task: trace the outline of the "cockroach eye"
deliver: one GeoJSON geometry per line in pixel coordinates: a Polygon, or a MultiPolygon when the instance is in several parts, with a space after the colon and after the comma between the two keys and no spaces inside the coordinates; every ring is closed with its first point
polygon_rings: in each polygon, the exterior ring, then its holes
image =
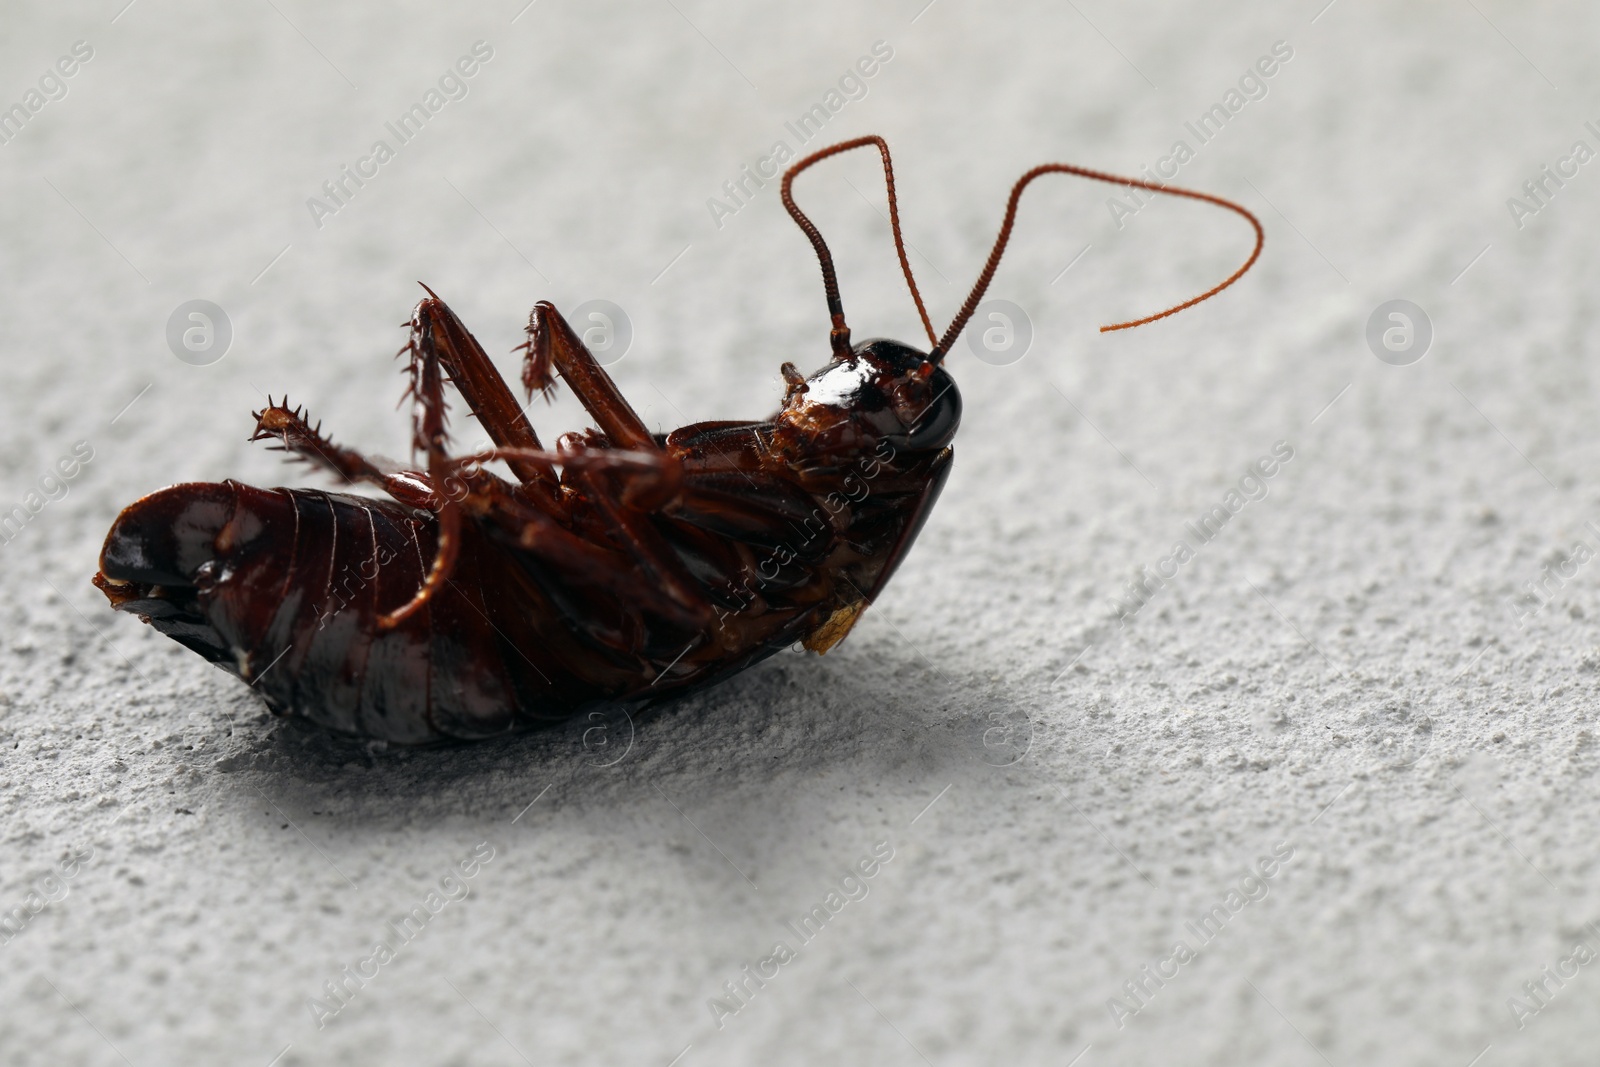
{"type": "Polygon", "coordinates": [[[891,435],[885,439],[896,449],[916,453],[941,450],[951,443],[959,426],[962,412],[962,399],[953,379],[942,367],[934,369],[933,376],[927,387],[932,390],[932,399],[904,434],[891,435]]]}

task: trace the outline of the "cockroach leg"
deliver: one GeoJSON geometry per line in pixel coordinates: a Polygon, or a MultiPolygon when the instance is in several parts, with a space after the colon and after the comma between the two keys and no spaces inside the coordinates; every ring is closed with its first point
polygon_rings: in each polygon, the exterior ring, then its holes
{"type": "Polygon", "coordinates": [[[438,515],[439,525],[435,556],[424,582],[410,601],[393,611],[379,616],[377,625],[381,631],[394,629],[427,604],[432,597],[447,584],[459,553],[461,522],[461,503],[447,497],[438,515]]]}
{"type": "Polygon", "coordinates": [[[555,373],[559,373],[614,446],[644,452],[660,451],[659,445],[608,374],[553,305],[542,300],[532,309],[526,331],[528,336],[523,382],[530,398],[536,389],[546,393],[552,388],[555,373]]]}
{"type": "MultiPolygon", "coordinates": [[[[424,284],[429,296],[417,303],[412,315],[412,349],[435,352],[438,360],[495,445],[502,448],[542,450],[540,440],[513,393],[478,342],[442,299],[424,284]]],[[[515,458],[507,463],[522,484],[533,486],[552,499],[558,492],[558,480],[549,462],[515,458]]]]}
{"type": "Polygon", "coordinates": [[[663,451],[635,453],[609,450],[588,449],[581,452],[565,453],[568,468],[575,471],[602,472],[608,486],[616,487],[615,477],[621,477],[621,486],[616,499],[625,508],[636,511],[658,511],[678,497],[683,484],[683,465],[679,458],[663,451]]]}
{"type": "MultiPolygon", "coordinates": [[[[623,503],[630,487],[617,488],[616,482],[605,469],[583,466],[572,470],[571,476],[589,495],[611,527],[611,537],[622,543],[647,575],[678,607],[675,620],[697,628],[705,626],[712,619],[713,605],[693,576],[646,514],[623,503]]],[[[632,482],[641,477],[637,472],[625,481],[632,482]]],[[[676,471],[664,478],[677,478],[676,471]]]]}
{"type": "MultiPolygon", "coordinates": [[[[639,583],[634,562],[617,547],[599,544],[572,532],[520,496],[504,491],[493,490],[472,497],[471,512],[485,527],[497,531],[498,538],[553,569],[563,581],[605,591],[619,601],[666,618],[677,619],[683,610],[652,583],[639,583]]],[[[640,650],[625,637],[609,637],[592,627],[593,616],[560,600],[554,602],[572,625],[585,628],[591,638],[621,653],[634,654],[640,650]]]]}
{"type": "Polygon", "coordinates": [[[282,451],[326,469],[346,482],[371,484],[381,488],[397,501],[410,507],[434,510],[436,504],[426,480],[418,472],[400,471],[386,472],[361,452],[338,445],[320,432],[320,424],[311,425],[304,409],[287,407],[287,397],[282,403],[272,403],[270,396],[267,408],[252,413],[256,421],[256,428],[249,441],[273,440],[279,443],[271,450],[282,451]]]}
{"type": "MultiPolygon", "coordinates": [[[[646,586],[665,594],[662,613],[685,625],[701,627],[710,621],[714,606],[648,516],[676,497],[684,479],[680,460],[663,451],[645,452],[604,449],[584,449],[575,451],[542,454],[564,465],[566,481],[594,503],[605,520],[611,542],[624,549],[648,579],[646,586]]],[[[472,457],[477,460],[536,458],[519,450],[493,449],[472,457]]]]}
{"type": "Polygon", "coordinates": [[[459,553],[460,544],[462,503],[457,494],[447,491],[447,482],[453,470],[453,462],[447,451],[446,410],[443,388],[443,369],[433,331],[425,327],[427,316],[413,319],[413,335],[409,350],[410,395],[414,398],[413,425],[413,451],[426,453],[429,479],[434,488],[439,527],[434,560],[422,585],[407,603],[379,617],[378,626],[383,630],[393,629],[423,607],[448,581],[459,553]]]}

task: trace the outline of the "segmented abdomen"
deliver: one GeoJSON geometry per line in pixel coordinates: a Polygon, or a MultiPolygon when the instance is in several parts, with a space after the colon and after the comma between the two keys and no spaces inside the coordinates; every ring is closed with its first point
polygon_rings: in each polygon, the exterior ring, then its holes
{"type": "Polygon", "coordinates": [[[239,511],[259,510],[261,537],[271,541],[200,590],[207,617],[232,647],[247,650],[239,671],[275,710],[306,716],[334,729],[412,743],[448,737],[476,738],[564,718],[604,693],[609,669],[559,628],[547,600],[504,551],[486,541],[470,522],[464,524],[462,551],[449,583],[421,610],[393,629],[380,629],[379,615],[406,602],[420,586],[436,548],[437,520],[396,503],[307,489],[253,490],[241,485],[239,511]]]}

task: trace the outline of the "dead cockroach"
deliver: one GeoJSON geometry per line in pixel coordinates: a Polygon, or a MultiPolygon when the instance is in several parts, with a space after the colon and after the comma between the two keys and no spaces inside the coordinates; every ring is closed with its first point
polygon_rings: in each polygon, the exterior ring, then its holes
{"type": "Polygon", "coordinates": [[[1256,231],[1255,249],[1242,268],[1201,297],[1114,330],[1163,317],[1215,294],[1242,275],[1261,252],[1262,227],[1245,208],[1217,197],[1059,164],[1036,166],[1014,184],[994,249],[944,336],[936,338],[904,251],[888,146],[875,135],[839,143],[797,161],[784,175],[781,198],[819,257],[831,322],[831,361],[808,378],[785,362],[782,406],[769,420],[705,422],[652,434],[554,305],[541,301],[530,314],[522,379],[529,398],[563,378],[597,424],[545,448],[512,393],[472,335],[431,289],[412,314],[408,347],[414,456],[426,457],[423,470],[391,470],[331,441],[285,400],[257,412],[255,435],[344,479],[381,488],[388,500],[302,489],[260,489],[235,482],[179,484],[145,497],[123,511],[108,533],[94,581],[109,601],[254,686],[274,712],[306,717],[333,729],[401,743],[478,738],[559,721],[600,703],[641,705],[699,690],[798,642],[819,654],[838,644],[884,587],[919,532],[950,471],[962,401],[943,360],[983,297],[1011,235],[1020,194],[1039,175],[1065,173],[1220,204],[1247,218],[1256,231]],[[793,178],[823,158],[869,144],[882,154],[894,240],[905,277],[932,347],[927,354],[889,339],[851,343],[829,249],[791,196],[793,178]],[[453,385],[484,427],[494,447],[460,458],[447,451],[445,381],[453,385]],[[502,461],[514,481],[483,468],[502,461]]]}

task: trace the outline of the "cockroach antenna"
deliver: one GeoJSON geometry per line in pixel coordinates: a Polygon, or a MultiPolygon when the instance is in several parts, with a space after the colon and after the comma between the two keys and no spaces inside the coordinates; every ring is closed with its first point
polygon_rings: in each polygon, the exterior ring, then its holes
{"type": "Polygon", "coordinates": [[[891,226],[900,263],[910,291],[930,343],[938,342],[911,269],[901,232],[891,157],[883,137],[869,135],[830,146],[799,160],[786,171],[781,186],[781,198],[786,208],[813,245],[820,263],[831,321],[830,343],[836,359],[850,353],[850,330],[846,324],[835,270],[831,254],[819,230],[794,202],[791,186],[796,176],[813,165],[832,156],[860,147],[875,145],[879,150],[883,164],[891,226]]]}
{"type": "Polygon", "coordinates": [[[801,159],[784,174],[781,197],[790,214],[812,242],[820,262],[832,324],[830,338],[836,358],[848,353],[850,331],[845,322],[833,260],[818,228],[797,208],[790,191],[794,177],[817,162],[845,151],[871,144],[877,146],[883,158],[891,225],[898,255],[912,296],[932,346],[928,359],[939,364],[970,320],[994,276],[1014,228],[1019,199],[1027,186],[1042,174],[1059,173],[1211,203],[1229,209],[1246,219],[1254,229],[1255,243],[1247,260],[1222,282],[1199,295],[1157,313],[1129,321],[1102,326],[1100,332],[1124,330],[1166,318],[1215,296],[1241,278],[1258,260],[1264,244],[1264,231],[1257,217],[1239,203],[1211,194],[1061,163],[1044,163],[1024,173],[1013,186],[995,244],[971,291],[941,338],[935,335],[910,268],[901,233],[891,160],[887,146],[881,137],[868,136],[834,145],[801,159]]]}
{"type": "Polygon", "coordinates": [[[966,300],[930,354],[930,361],[939,362],[960,335],[991,282],[1011,235],[1021,194],[1032,181],[1045,174],[1062,173],[1114,184],[1143,188],[1154,192],[1208,202],[1231,210],[1245,218],[1254,229],[1255,241],[1251,254],[1241,266],[1222,282],[1197,296],[1149,316],[1100,327],[1100,332],[1123,330],[1150,323],[1172,315],[1206,300],[1232,285],[1250,269],[1260,256],[1264,241],[1263,228],[1254,214],[1240,204],[1212,194],[1120,176],[1067,164],[1047,163],[1035,167],[1021,176],[1012,189],[998,236],[986,263],[966,300]]]}

